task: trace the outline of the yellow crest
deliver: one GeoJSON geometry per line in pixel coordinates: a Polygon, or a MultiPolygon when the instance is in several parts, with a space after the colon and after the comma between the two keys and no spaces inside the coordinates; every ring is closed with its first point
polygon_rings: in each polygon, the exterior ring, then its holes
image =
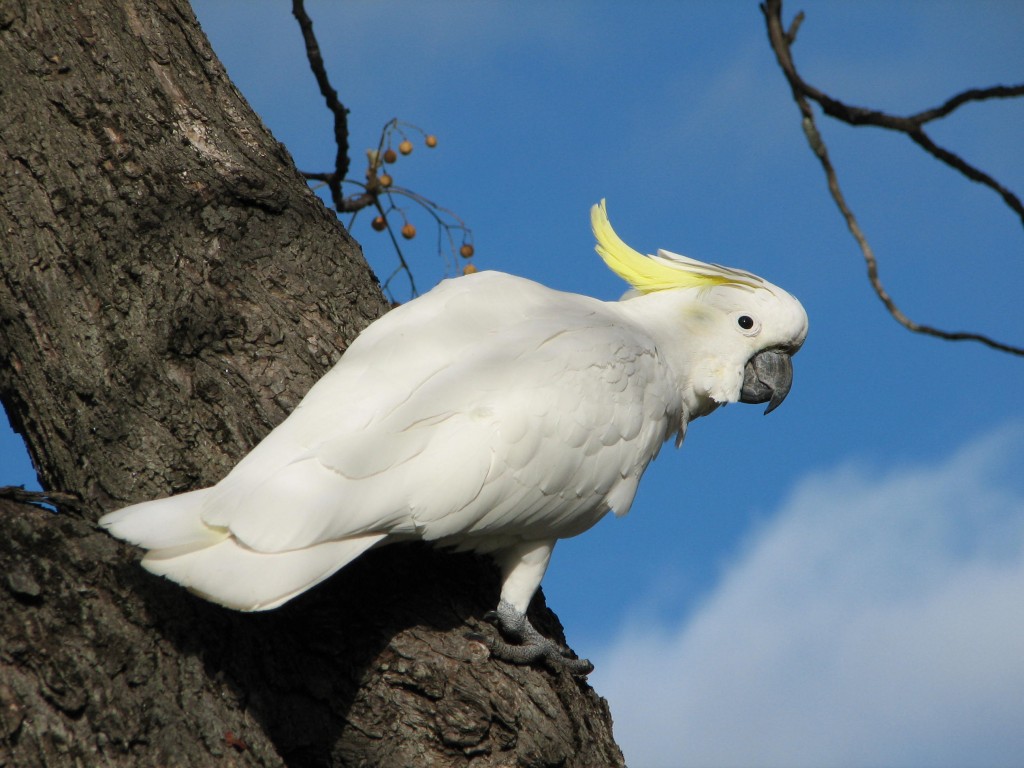
{"type": "Polygon", "coordinates": [[[607,215],[605,202],[603,198],[600,203],[592,207],[591,214],[592,227],[597,243],[595,249],[611,270],[642,294],[665,290],[708,287],[729,284],[756,289],[763,281],[755,276],[745,272],[699,261],[660,250],[657,255],[644,255],[634,250],[621,240],[612,227],[607,215]]]}

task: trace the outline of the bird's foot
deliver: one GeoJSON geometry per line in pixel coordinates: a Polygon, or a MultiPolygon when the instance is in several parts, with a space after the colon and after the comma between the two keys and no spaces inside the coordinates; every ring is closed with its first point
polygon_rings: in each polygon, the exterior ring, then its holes
{"type": "Polygon", "coordinates": [[[492,656],[511,663],[524,665],[542,661],[555,671],[565,671],[582,677],[593,671],[593,666],[589,660],[576,658],[571,650],[540,634],[530,623],[525,614],[521,613],[506,601],[501,600],[496,611],[490,611],[483,616],[484,620],[494,624],[502,637],[492,638],[477,634],[470,635],[470,639],[481,642],[488,647],[492,656]]]}

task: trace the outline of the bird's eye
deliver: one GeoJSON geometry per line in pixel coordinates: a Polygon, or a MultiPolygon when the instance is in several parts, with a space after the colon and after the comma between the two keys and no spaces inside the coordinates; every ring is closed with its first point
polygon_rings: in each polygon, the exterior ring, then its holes
{"type": "Polygon", "coordinates": [[[744,312],[737,312],[732,316],[739,331],[746,336],[753,337],[758,335],[761,330],[761,324],[755,315],[748,314],[744,312]]]}

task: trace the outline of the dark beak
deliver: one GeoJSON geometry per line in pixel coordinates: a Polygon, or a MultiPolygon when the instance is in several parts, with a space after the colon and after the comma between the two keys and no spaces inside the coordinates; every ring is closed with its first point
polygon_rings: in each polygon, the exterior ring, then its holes
{"type": "Polygon", "coordinates": [[[745,366],[743,385],[741,391],[740,401],[744,403],[758,403],[769,402],[765,411],[766,415],[779,406],[787,396],[792,386],[793,372],[791,357],[788,353],[778,350],[763,350],[750,359],[745,366]]]}

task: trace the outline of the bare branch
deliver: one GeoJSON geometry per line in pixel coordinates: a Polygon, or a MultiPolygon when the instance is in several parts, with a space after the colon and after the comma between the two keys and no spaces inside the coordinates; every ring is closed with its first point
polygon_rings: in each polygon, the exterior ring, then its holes
{"type": "Polygon", "coordinates": [[[70,511],[80,515],[85,515],[85,509],[80,497],[71,493],[52,491],[26,491],[23,486],[1,486],[0,491],[0,499],[8,499],[12,501],[37,505],[49,505],[66,512],[70,511]]]}
{"type": "Polygon", "coordinates": [[[920,129],[908,133],[909,137],[931,155],[958,171],[968,178],[991,188],[999,194],[1010,208],[1015,211],[1024,223],[1024,205],[1019,198],[989,175],[965,161],[956,154],[937,145],[920,129]]]}
{"type": "Polygon", "coordinates": [[[382,286],[388,292],[390,300],[394,303],[394,299],[390,292],[390,285],[391,281],[400,271],[404,271],[407,275],[410,285],[411,296],[416,297],[418,293],[413,274],[402,252],[398,241],[395,235],[392,227],[390,218],[388,218],[378,198],[375,197],[374,203],[380,215],[386,223],[386,229],[391,240],[394,248],[399,260],[399,265],[385,281],[382,286]]]}
{"type": "Polygon", "coordinates": [[[847,104],[828,95],[803,80],[797,72],[792,59],[791,49],[799,23],[803,18],[802,12],[796,16],[789,31],[783,31],[781,19],[781,0],[767,0],[761,7],[769,26],[769,36],[780,65],[789,82],[795,98],[802,97],[816,101],[827,115],[853,126],[869,125],[905,133],[927,152],[973,181],[992,188],[1024,223],[1024,205],[1019,198],[989,175],[971,165],[954,153],[937,146],[924,135],[921,127],[926,123],[945,116],[966,103],[996,98],[1010,98],[1024,95],[1024,85],[994,87],[964,91],[937,107],[909,116],[892,115],[881,111],[847,104]]]}
{"type": "MultiPolygon", "coordinates": [[[[802,126],[810,147],[822,166],[830,192],[850,231],[862,252],[867,269],[869,281],[877,295],[894,319],[910,331],[951,341],[974,341],[1003,352],[1024,356],[1024,348],[1008,345],[978,333],[945,331],[912,320],[900,310],[883,285],[879,276],[877,260],[855,216],[845,200],[825,144],[818,130],[809,98],[820,104],[826,113],[852,124],[873,124],[906,132],[915,140],[932,154],[976,181],[986,182],[970,176],[968,172],[982,174],[951,153],[930,142],[918,125],[908,131],[901,123],[914,121],[910,118],[895,118],[880,112],[847,106],[806,84],[797,73],[790,50],[798,24],[796,20],[788,32],[784,29],[781,18],[782,0],[766,0],[760,7],[766,19],[771,46],[792,90],[793,97],[802,115],[802,126]],[[884,122],[900,122],[900,127],[884,122]],[[954,165],[957,161],[965,167],[954,165]]],[[[961,104],[973,99],[962,94],[947,102],[944,107],[959,98],[960,102],[948,107],[947,114],[961,104]]],[[[1002,194],[1003,188],[997,184],[993,187],[1002,194]]]]}
{"type": "Polygon", "coordinates": [[[946,116],[964,104],[975,101],[981,101],[996,98],[1009,98],[1024,96],[1024,84],[1012,86],[996,86],[980,89],[970,89],[954,96],[938,107],[923,111],[914,115],[909,118],[919,125],[946,116]]]}
{"type": "MultiPolygon", "coordinates": [[[[337,148],[334,171],[330,174],[320,174],[316,176],[328,184],[336,210],[342,211],[344,203],[341,191],[341,184],[348,174],[350,164],[348,136],[348,111],[338,98],[337,91],[331,86],[316,37],[313,31],[313,24],[304,7],[304,0],[293,0],[292,10],[302,33],[310,66],[328,108],[334,117],[334,135],[337,148]]],[[[307,179],[312,177],[307,174],[307,179]]]]}
{"type": "MultiPolygon", "coordinates": [[[[293,14],[298,22],[305,42],[308,61],[329,110],[334,117],[334,130],[337,153],[334,171],[326,172],[301,172],[306,181],[326,183],[330,191],[333,205],[337,213],[352,213],[349,230],[355,220],[355,214],[366,208],[375,207],[379,214],[373,225],[377,231],[387,230],[400,264],[382,285],[394,304],[390,289],[391,280],[401,271],[407,273],[412,297],[418,296],[415,280],[387,215],[391,211],[398,211],[411,229],[408,234],[403,227],[402,235],[408,239],[415,237],[415,229],[405,217],[405,213],[394,202],[393,195],[404,196],[419,204],[434,218],[441,230],[447,232],[454,253],[455,247],[450,230],[461,230],[464,236],[462,249],[469,248],[471,252],[463,254],[467,258],[472,257],[472,246],[467,244],[471,231],[457,215],[413,191],[393,186],[393,180],[385,168],[385,163],[394,163],[398,156],[390,145],[396,132],[404,140],[398,145],[401,155],[412,153],[412,146],[407,132],[420,132],[427,147],[436,147],[437,139],[417,126],[393,118],[384,125],[376,150],[369,150],[365,184],[347,178],[350,168],[347,110],[340,101],[328,78],[311,19],[304,7],[304,0],[293,0],[293,14]],[[351,184],[361,189],[359,193],[346,197],[341,189],[344,184],[351,184]],[[388,209],[383,206],[380,197],[387,197],[388,209]],[[444,214],[458,224],[444,220],[444,214]]],[[[476,269],[469,265],[465,269],[476,269]]]]}

